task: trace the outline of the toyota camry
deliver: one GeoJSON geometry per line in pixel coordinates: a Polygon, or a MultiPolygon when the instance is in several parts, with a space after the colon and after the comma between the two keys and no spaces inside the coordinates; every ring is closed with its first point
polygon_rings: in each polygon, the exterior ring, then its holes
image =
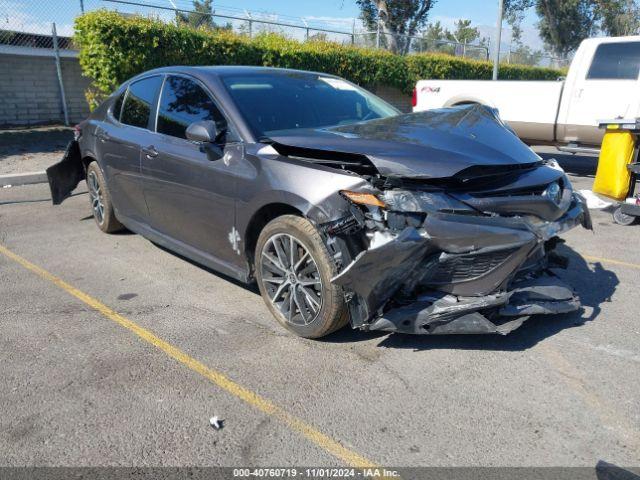
{"type": "Polygon", "coordinates": [[[404,115],[378,97],[341,78],[321,73],[268,68],[226,67],[169,67],[145,72],[125,82],[80,125],[62,161],[47,170],[54,203],[60,203],[85,178],[96,226],[108,234],[126,228],[196,262],[246,283],[256,282],[265,303],[277,321],[300,337],[319,338],[349,323],[353,328],[423,334],[478,333],[509,333],[532,315],[566,313],[580,308],[578,295],[550,269],[564,262],[554,250],[560,233],[579,225],[590,228],[588,209],[556,162],[542,160],[501,121],[497,112],[477,104],[404,115]]]}

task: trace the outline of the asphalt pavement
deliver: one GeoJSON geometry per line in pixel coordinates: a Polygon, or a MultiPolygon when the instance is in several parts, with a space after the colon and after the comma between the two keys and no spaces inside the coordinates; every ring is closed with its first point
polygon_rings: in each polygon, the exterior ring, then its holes
{"type": "MultiPolygon", "coordinates": [[[[534,318],[508,336],[414,336],[342,330],[322,340],[304,340],[287,333],[273,320],[255,288],[245,286],[178,257],[135,234],[103,235],[94,224],[84,187],[60,206],[51,206],[47,185],[0,188],[0,297],[0,465],[80,466],[119,465],[152,466],[345,465],[361,462],[393,466],[594,466],[600,461],[628,467],[640,465],[640,330],[638,310],[640,277],[639,226],[615,226],[608,211],[593,211],[595,232],[578,229],[566,233],[562,252],[570,257],[569,269],[558,273],[575,286],[585,307],[580,313],[534,318]],[[213,414],[224,420],[224,428],[215,431],[208,422],[213,414]]],[[[543,155],[559,157],[578,189],[591,187],[595,158],[563,155],[541,148],[543,155]]]]}

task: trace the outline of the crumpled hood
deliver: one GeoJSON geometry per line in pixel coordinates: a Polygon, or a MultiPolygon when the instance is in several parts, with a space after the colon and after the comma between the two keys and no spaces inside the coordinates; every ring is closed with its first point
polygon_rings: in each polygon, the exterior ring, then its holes
{"type": "Polygon", "coordinates": [[[470,167],[485,166],[501,167],[520,166],[539,162],[541,158],[519,140],[501,121],[493,110],[478,104],[406,114],[359,123],[322,129],[299,129],[287,131],[270,137],[277,151],[279,145],[315,151],[365,155],[383,176],[419,178],[441,178],[450,177],[470,167]]]}

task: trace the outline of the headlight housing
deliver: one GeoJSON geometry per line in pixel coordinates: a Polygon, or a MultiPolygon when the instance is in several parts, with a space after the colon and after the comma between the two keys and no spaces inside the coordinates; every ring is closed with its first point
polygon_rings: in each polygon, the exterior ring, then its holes
{"type": "Polygon", "coordinates": [[[474,211],[471,207],[443,192],[430,192],[399,190],[390,190],[385,192],[382,198],[383,202],[387,205],[387,209],[396,211],[407,212],[434,213],[438,212],[453,213],[470,213],[474,211]]]}

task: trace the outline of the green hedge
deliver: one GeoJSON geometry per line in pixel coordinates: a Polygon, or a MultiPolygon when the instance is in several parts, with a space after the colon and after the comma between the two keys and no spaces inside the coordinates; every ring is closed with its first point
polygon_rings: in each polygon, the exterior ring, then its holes
{"type": "MultiPolygon", "coordinates": [[[[275,35],[262,35],[252,39],[225,30],[215,31],[197,30],[165,23],[142,17],[125,17],[115,12],[98,10],[76,18],[74,42],[80,49],[80,61],[84,74],[95,81],[86,98],[93,107],[125,80],[145,70],[168,65],[258,65],[319,71],[337,75],[361,85],[384,85],[396,87],[407,93],[411,91],[418,79],[491,79],[492,63],[459,58],[441,54],[421,54],[401,56],[384,51],[344,46],[328,42],[312,42],[302,43],[275,35]]],[[[501,65],[500,78],[511,79],[553,80],[562,74],[558,70],[518,65],[501,65]]]]}

